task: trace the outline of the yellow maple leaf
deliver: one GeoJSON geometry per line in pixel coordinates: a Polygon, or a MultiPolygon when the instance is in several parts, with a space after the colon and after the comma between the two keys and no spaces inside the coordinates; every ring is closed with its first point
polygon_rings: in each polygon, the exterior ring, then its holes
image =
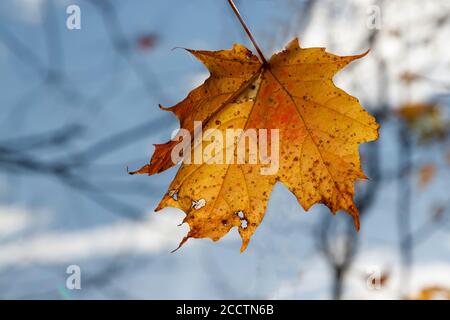
{"type": "MultiPolygon", "coordinates": [[[[302,207],[307,211],[314,203],[324,203],[334,214],[339,210],[345,210],[353,217],[356,228],[359,229],[359,213],[353,201],[355,180],[366,178],[361,169],[358,150],[359,144],[377,139],[379,126],[373,117],[366,112],[356,99],[334,85],[332,79],[337,72],[351,62],[365,55],[339,56],[326,52],[324,48],[301,48],[295,38],[285,50],[275,55],[266,63],[262,63],[245,47],[236,44],[231,50],[211,51],[188,50],[210,70],[210,77],[178,104],[170,108],[162,108],[173,112],[180,119],[180,127],[195,136],[195,121],[202,123],[203,132],[224,132],[228,129],[245,130],[231,143],[233,160],[239,157],[234,146],[243,142],[246,161],[253,156],[262,161],[258,163],[242,162],[221,162],[230,151],[230,143],[221,144],[220,137],[203,137],[203,143],[193,142],[188,152],[182,152],[184,157],[194,158],[200,153],[206,159],[201,163],[183,163],[156,211],[168,206],[179,208],[187,214],[184,220],[190,227],[190,231],[182,241],[180,246],[189,238],[211,238],[215,242],[237,226],[242,239],[241,251],[245,250],[252,234],[263,219],[269,197],[275,183],[282,182],[297,198],[302,207]],[[278,129],[280,142],[276,153],[269,156],[279,159],[277,170],[268,173],[267,156],[251,154],[250,142],[256,138],[245,134],[248,129],[264,129],[271,133],[278,129]]],[[[178,136],[167,143],[157,145],[150,163],[133,173],[155,174],[174,166],[173,151],[180,144],[178,136]]],[[[266,140],[270,148],[276,143],[271,136],[266,140]]],[[[259,147],[262,141],[256,140],[259,147]]]]}

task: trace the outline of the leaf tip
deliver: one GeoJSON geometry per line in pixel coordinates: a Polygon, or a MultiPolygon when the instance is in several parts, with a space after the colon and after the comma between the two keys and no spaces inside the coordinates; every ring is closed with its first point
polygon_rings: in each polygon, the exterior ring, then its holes
{"type": "Polygon", "coordinates": [[[242,240],[242,244],[240,249],[240,253],[242,253],[246,250],[250,240],[249,236],[242,233],[241,234],[241,229],[238,231],[240,231],[242,240]]]}
{"type": "Polygon", "coordinates": [[[183,238],[178,246],[178,247],[171,251],[171,253],[173,253],[179,250],[187,241],[190,237],[188,234],[187,236],[186,236],[183,238]]]}
{"type": "Polygon", "coordinates": [[[360,228],[360,224],[359,211],[354,204],[352,205],[351,206],[349,212],[350,214],[353,218],[354,225],[357,232],[359,232],[360,228]]]}
{"type": "Polygon", "coordinates": [[[240,249],[240,253],[243,253],[246,249],[248,245],[248,241],[243,241],[243,242],[240,249]]]}
{"type": "Polygon", "coordinates": [[[286,47],[287,50],[291,49],[300,48],[300,42],[298,37],[296,37],[292,40],[291,40],[286,47]]]}
{"type": "Polygon", "coordinates": [[[363,53],[352,56],[351,57],[352,62],[354,60],[356,60],[364,57],[370,53],[371,49],[370,48],[368,49],[364,52],[363,53]]]}
{"type": "Polygon", "coordinates": [[[191,50],[183,47],[181,47],[175,46],[177,47],[174,47],[170,50],[173,51],[177,49],[183,49],[189,51],[191,50]]]}
{"type": "Polygon", "coordinates": [[[128,166],[126,168],[127,172],[129,175],[142,174],[150,174],[150,166],[151,165],[147,164],[145,165],[139,169],[135,171],[129,171],[128,166]]]}
{"type": "Polygon", "coordinates": [[[354,223],[356,231],[359,232],[360,230],[360,223],[359,216],[357,216],[352,219],[354,219],[354,223]]]}
{"type": "MultiPolygon", "coordinates": [[[[158,104],[158,106],[161,110],[166,111],[168,111],[174,113],[176,116],[176,105],[171,107],[166,107],[160,104],[158,104]]],[[[154,145],[155,147],[155,144],[154,145]]]]}

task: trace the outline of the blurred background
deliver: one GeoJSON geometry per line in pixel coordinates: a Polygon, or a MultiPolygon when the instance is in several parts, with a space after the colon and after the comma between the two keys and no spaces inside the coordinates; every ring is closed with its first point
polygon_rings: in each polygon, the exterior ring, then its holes
{"type": "Polygon", "coordinates": [[[157,104],[174,105],[209,76],[205,68],[184,50],[171,50],[176,47],[211,50],[227,49],[237,42],[253,48],[225,0],[129,0],[1,0],[0,5],[0,299],[248,299],[409,299],[450,298],[450,54],[450,2],[446,0],[341,0],[236,0],[236,4],[267,57],[280,49],[297,35],[303,47],[323,47],[338,55],[353,55],[371,49],[370,54],[346,68],[334,78],[337,85],[360,99],[364,107],[381,123],[380,139],[361,148],[363,166],[370,180],[358,183],[356,200],[362,216],[362,229],[356,234],[350,217],[342,212],[333,217],[327,208],[317,204],[306,214],[292,194],[281,184],[274,188],[264,220],[243,255],[239,253],[240,239],[235,229],[216,244],[209,239],[191,240],[179,251],[171,253],[188,230],[187,225],[177,226],[185,215],[176,209],[165,209],[160,215],[152,212],[177,171],[177,167],[155,176],[127,176],[127,165],[131,171],[148,162],[154,143],[164,143],[179,123],[172,114],[160,110],[157,104]],[[81,14],[81,29],[68,29],[66,8],[77,4],[81,14]],[[81,271],[81,290],[72,290],[65,285],[73,264],[81,271]]]}

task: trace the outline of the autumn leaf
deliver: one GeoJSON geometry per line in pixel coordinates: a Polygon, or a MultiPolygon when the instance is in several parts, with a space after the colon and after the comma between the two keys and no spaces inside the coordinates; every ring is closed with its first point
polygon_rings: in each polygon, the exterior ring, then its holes
{"type": "Polygon", "coordinates": [[[420,142],[424,143],[441,139],[446,136],[448,129],[448,124],[446,123],[439,106],[431,103],[408,103],[400,107],[398,111],[399,116],[407,125],[411,129],[417,134],[420,142]]]}
{"type": "Polygon", "coordinates": [[[431,181],[435,175],[436,173],[436,166],[433,164],[424,164],[419,170],[419,186],[423,188],[427,186],[431,181]]]}
{"type": "MultiPolygon", "coordinates": [[[[366,178],[361,168],[358,150],[359,144],[378,139],[378,126],[374,118],[363,109],[358,100],[335,86],[331,79],[337,72],[351,62],[366,55],[338,56],[326,52],[324,48],[301,48],[295,38],[285,50],[275,55],[266,63],[261,63],[258,58],[242,45],[235,45],[231,50],[209,51],[188,50],[209,69],[211,75],[202,85],[195,89],[181,102],[170,108],[160,107],[174,113],[180,121],[180,127],[194,134],[194,121],[202,121],[204,131],[215,129],[223,132],[227,129],[256,129],[279,130],[279,168],[274,174],[261,174],[267,164],[234,163],[222,164],[213,162],[228,152],[227,145],[221,147],[201,164],[183,163],[156,210],[168,207],[179,208],[187,214],[183,221],[189,224],[190,230],[179,246],[190,238],[210,238],[216,242],[234,227],[238,228],[242,241],[241,251],[245,250],[252,235],[263,219],[271,191],[277,182],[283,183],[297,198],[301,206],[307,211],[314,203],[323,203],[334,213],[340,210],[346,211],[353,217],[356,228],[359,229],[359,214],[353,200],[355,180],[366,178]]],[[[166,143],[156,145],[150,163],[133,173],[153,175],[174,166],[171,155],[179,140],[178,136],[166,143]]],[[[214,146],[217,140],[211,139],[201,146],[194,142],[190,150],[191,156],[214,146]]],[[[237,137],[237,144],[243,139],[249,138],[244,133],[237,137]]],[[[272,145],[270,138],[267,144],[272,145]]]]}
{"type": "Polygon", "coordinates": [[[442,299],[446,300],[450,300],[450,288],[446,288],[441,286],[428,286],[430,287],[425,287],[421,289],[417,296],[410,297],[409,299],[412,300],[442,300],[442,299]]]}
{"type": "Polygon", "coordinates": [[[407,71],[403,73],[399,76],[400,80],[404,82],[405,84],[409,85],[421,79],[421,76],[415,73],[414,73],[407,71]]]}
{"type": "Polygon", "coordinates": [[[409,125],[414,126],[418,122],[424,118],[429,117],[439,117],[440,113],[439,109],[436,104],[420,103],[409,103],[401,106],[398,111],[399,116],[409,124],[409,125]]]}

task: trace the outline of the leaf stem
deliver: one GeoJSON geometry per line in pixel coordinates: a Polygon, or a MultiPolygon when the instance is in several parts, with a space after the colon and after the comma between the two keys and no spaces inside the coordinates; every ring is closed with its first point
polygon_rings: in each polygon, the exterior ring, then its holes
{"type": "Polygon", "coordinates": [[[263,65],[267,65],[268,63],[261,50],[255,40],[251,32],[242,17],[233,1],[234,0],[228,0],[228,2],[232,9],[251,41],[257,51],[258,54],[263,64],[263,65]]]}

